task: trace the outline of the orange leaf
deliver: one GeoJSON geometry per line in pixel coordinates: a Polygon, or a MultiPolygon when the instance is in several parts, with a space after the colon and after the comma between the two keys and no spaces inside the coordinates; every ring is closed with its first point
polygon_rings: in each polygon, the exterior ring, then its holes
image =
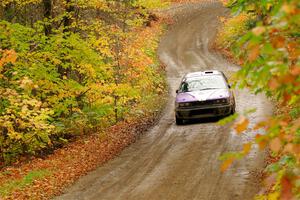
{"type": "Polygon", "coordinates": [[[291,66],[290,73],[295,76],[296,76],[300,75],[300,66],[293,66],[292,68],[291,66]]]}
{"type": "Polygon", "coordinates": [[[285,153],[289,153],[293,154],[294,153],[293,150],[293,144],[289,143],[286,145],[285,146],[283,152],[285,153]]]}
{"type": "Polygon", "coordinates": [[[236,130],[237,134],[239,134],[246,130],[249,124],[249,120],[243,116],[243,118],[242,116],[238,123],[236,123],[234,129],[236,130]]]}
{"type": "Polygon", "coordinates": [[[7,60],[7,62],[15,63],[17,58],[17,55],[15,51],[14,50],[10,50],[8,53],[7,60]]]}
{"type": "Polygon", "coordinates": [[[258,143],[259,147],[260,151],[261,150],[265,149],[267,145],[266,141],[262,140],[264,141],[261,141],[258,143]]]}
{"type": "Polygon", "coordinates": [[[286,127],[290,124],[289,123],[288,119],[287,119],[280,121],[279,124],[281,127],[286,127]]]}
{"type": "Polygon", "coordinates": [[[283,48],[285,44],[285,38],[282,36],[276,36],[272,38],[271,41],[272,44],[274,48],[283,48]]]}
{"type": "Polygon", "coordinates": [[[286,134],[285,133],[284,138],[287,142],[292,142],[294,140],[295,136],[294,135],[290,135],[286,134]]]}
{"type": "Polygon", "coordinates": [[[0,66],[1,68],[4,64],[9,63],[15,63],[17,58],[17,55],[15,51],[13,50],[8,50],[4,51],[4,52],[2,56],[2,58],[0,58],[0,66]]]}
{"type": "Polygon", "coordinates": [[[261,134],[257,134],[255,137],[255,140],[258,145],[259,145],[259,149],[261,150],[265,149],[266,145],[266,141],[265,141],[263,136],[261,134]]]}
{"type": "Polygon", "coordinates": [[[290,42],[287,47],[287,49],[289,53],[289,58],[292,60],[297,60],[298,56],[299,58],[300,52],[300,51],[298,47],[298,43],[296,42],[290,42]]]}
{"type": "Polygon", "coordinates": [[[260,49],[258,45],[256,46],[255,46],[252,48],[250,50],[248,54],[248,60],[250,61],[254,61],[258,57],[260,53],[260,49]]]}
{"type": "Polygon", "coordinates": [[[292,188],[292,184],[290,180],[286,177],[283,177],[281,181],[281,184],[282,186],[280,200],[292,200],[293,198],[292,188]]]}
{"type": "Polygon", "coordinates": [[[300,151],[300,145],[299,144],[295,144],[294,143],[293,148],[294,153],[299,155],[300,151]]]}
{"type": "Polygon", "coordinates": [[[280,82],[279,84],[277,77],[274,77],[270,79],[268,85],[271,90],[275,90],[280,86],[280,82]]]}
{"type": "Polygon", "coordinates": [[[291,99],[291,95],[286,92],[283,94],[284,102],[289,102],[291,99]]]}
{"type": "Polygon", "coordinates": [[[296,78],[296,77],[289,73],[285,75],[280,79],[282,83],[286,84],[293,83],[296,78]]]}
{"type": "Polygon", "coordinates": [[[226,160],[222,163],[221,167],[221,171],[224,172],[230,167],[234,160],[233,158],[230,158],[226,160]]]}
{"type": "Polygon", "coordinates": [[[270,148],[273,152],[278,153],[280,150],[282,146],[281,141],[279,138],[276,138],[272,140],[271,141],[269,145],[270,148]]]}

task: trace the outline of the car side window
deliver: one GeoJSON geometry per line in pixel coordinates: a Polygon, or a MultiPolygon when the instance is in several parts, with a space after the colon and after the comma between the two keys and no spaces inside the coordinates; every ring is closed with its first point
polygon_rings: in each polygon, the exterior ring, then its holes
{"type": "Polygon", "coordinates": [[[181,83],[180,90],[182,92],[187,92],[189,90],[189,86],[187,82],[185,82],[185,81],[181,83]]]}

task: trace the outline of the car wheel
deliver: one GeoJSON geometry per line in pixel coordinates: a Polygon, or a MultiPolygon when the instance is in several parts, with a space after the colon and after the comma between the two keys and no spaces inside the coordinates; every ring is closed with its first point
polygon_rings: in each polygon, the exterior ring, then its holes
{"type": "Polygon", "coordinates": [[[181,119],[177,117],[176,118],[176,124],[179,125],[183,125],[184,123],[183,124],[183,119],[181,119]]]}

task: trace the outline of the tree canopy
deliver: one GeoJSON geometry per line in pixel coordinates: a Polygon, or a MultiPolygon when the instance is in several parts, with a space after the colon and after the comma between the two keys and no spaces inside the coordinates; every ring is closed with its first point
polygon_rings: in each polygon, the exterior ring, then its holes
{"type": "Polygon", "coordinates": [[[0,166],[13,161],[20,156],[37,154],[61,145],[74,136],[88,133],[108,126],[130,117],[141,115],[147,112],[147,107],[165,88],[164,71],[158,62],[156,57],[157,39],[161,32],[162,27],[156,23],[160,19],[149,10],[166,4],[158,0],[154,1],[144,0],[64,0],[60,1],[52,0],[3,0],[0,5],[0,140],[0,166]]]}

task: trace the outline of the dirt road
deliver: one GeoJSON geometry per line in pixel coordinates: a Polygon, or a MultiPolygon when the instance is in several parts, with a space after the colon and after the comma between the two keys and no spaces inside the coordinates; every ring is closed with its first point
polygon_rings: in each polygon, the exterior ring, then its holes
{"type": "MultiPolygon", "coordinates": [[[[219,169],[220,165],[218,158],[224,152],[236,150],[242,150],[242,144],[248,141],[253,137],[254,133],[248,132],[238,137],[229,126],[219,126],[215,122],[195,123],[177,127],[174,122],[174,102],[175,91],[183,75],[187,72],[211,69],[218,69],[224,71],[228,76],[239,68],[227,62],[217,53],[209,50],[209,45],[214,40],[218,23],[218,16],[225,15],[225,10],[220,3],[212,2],[207,2],[175,7],[165,11],[175,15],[176,22],[162,39],[159,50],[160,60],[167,65],[167,71],[170,88],[169,102],[161,119],[158,124],[135,143],[125,150],[120,156],[82,178],[63,195],[56,199],[69,200],[77,200],[81,199],[92,200],[191,200],[245,200],[252,199],[259,188],[254,172],[262,169],[264,156],[254,148],[246,158],[236,163],[226,173],[221,173],[219,169]]],[[[257,96],[250,94],[247,90],[236,91],[237,112],[242,112],[246,109],[255,107],[258,111],[250,116],[253,123],[271,113],[271,106],[264,96],[257,96]]]]}

